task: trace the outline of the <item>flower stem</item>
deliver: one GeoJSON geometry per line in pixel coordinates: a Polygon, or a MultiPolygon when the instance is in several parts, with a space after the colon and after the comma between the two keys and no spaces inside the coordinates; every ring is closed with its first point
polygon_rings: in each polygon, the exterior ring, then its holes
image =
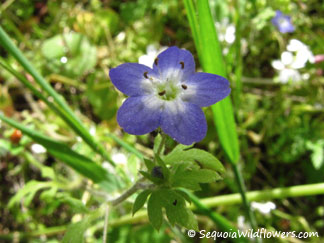
{"type": "Polygon", "coordinates": [[[165,144],[166,138],[167,138],[166,134],[161,131],[161,135],[162,139],[157,150],[157,151],[156,155],[160,156],[163,148],[165,144]]]}
{"type": "MultiPolygon", "coordinates": [[[[241,195],[243,204],[248,217],[249,221],[251,225],[252,229],[257,230],[257,224],[254,213],[253,213],[251,209],[250,204],[246,196],[246,188],[244,182],[243,177],[240,170],[239,169],[237,164],[232,164],[233,169],[235,176],[236,181],[238,186],[239,186],[239,190],[241,195]]],[[[256,242],[260,242],[260,239],[256,238],[256,242]]]]}
{"type": "Polygon", "coordinates": [[[122,194],[122,195],[115,199],[111,201],[110,200],[111,205],[116,206],[127,199],[128,198],[140,189],[145,189],[151,186],[150,184],[145,184],[142,182],[146,179],[144,178],[140,178],[134,185],[122,194]]]}

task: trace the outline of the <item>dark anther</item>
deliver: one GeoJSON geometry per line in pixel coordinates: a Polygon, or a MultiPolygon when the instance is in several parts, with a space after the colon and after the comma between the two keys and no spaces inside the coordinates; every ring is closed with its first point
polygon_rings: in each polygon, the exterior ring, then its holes
{"type": "Polygon", "coordinates": [[[184,69],[184,62],[182,61],[180,62],[181,66],[181,69],[184,69]]]}
{"type": "Polygon", "coordinates": [[[158,58],[157,58],[154,60],[154,64],[157,65],[158,65],[158,58]]]}
{"type": "Polygon", "coordinates": [[[157,166],[153,167],[153,168],[151,172],[151,176],[156,178],[163,179],[164,179],[164,176],[162,171],[162,167],[160,166],[157,166]]]}
{"type": "Polygon", "coordinates": [[[164,90],[158,93],[161,97],[162,96],[166,94],[166,91],[164,90]]]}
{"type": "Polygon", "coordinates": [[[182,84],[181,87],[185,90],[188,88],[185,84],[182,84]]]}
{"type": "Polygon", "coordinates": [[[177,201],[176,199],[173,203],[174,207],[175,206],[177,205],[177,201]]]}
{"type": "Polygon", "coordinates": [[[146,79],[148,79],[149,78],[147,74],[148,74],[148,72],[144,72],[144,74],[143,74],[146,79]]]}

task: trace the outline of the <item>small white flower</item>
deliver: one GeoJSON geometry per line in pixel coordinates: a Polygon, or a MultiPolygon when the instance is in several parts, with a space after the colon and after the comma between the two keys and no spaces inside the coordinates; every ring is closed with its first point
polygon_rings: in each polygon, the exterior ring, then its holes
{"type": "Polygon", "coordinates": [[[284,51],[281,55],[281,60],[284,65],[289,65],[293,63],[294,58],[292,53],[290,52],[285,51],[285,53],[284,51]]]}
{"type": "Polygon", "coordinates": [[[310,50],[309,47],[300,41],[292,38],[287,46],[287,51],[284,51],[281,55],[281,60],[275,60],[271,63],[274,69],[279,70],[279,82],[286,83],[291,80],[295,82],[303,79],[301,74],[295,69],[300,69],[305,67],[307,62],[314,63],[315,59],[313,54],[310,50]]]}
{"type": "Polygon", "coordinates": [[[232,25],[230,25],[226,28],[225,37],[225,41],[230,44],[234,43],[235,39],[235,26],[231,24],[232,25]]]}
{"type": "Polygon", "coordinates": [[[127,165],[127,159],[126,155],[118,151],[112,151],[111,157],[114,162],[119,165],[126,167],[127,165]]]}
{"type": "Polygon", "coordinates": [[[293,52],[295,52],[302,49],[307,48],[307,46],[303,43],[300,41],[296,39],[292,39],[287,46],[287,50],[293,52]]]}
{"type": "Polygon", "coordinates": [[[147,46],[146,51],[147,52],[146,54],[139,57],[139,64],[142,64],[152,68],[154,63],[154,61],[157,55],[166,49],[168,47],[163,46],[159,48],[155,47],[157,46],[153,44],[151,44],[147,46]]]}
{"type": "Polygon", "coordinates": [[[116,37],[116,41],[119,42],[123,42],[124,41],[126,37],[126,33],[124,32],[120,32],[116,37]]]}
{"type": "Polygon", "coordinates": [[[224,42],[224,41],[229,44],[230,44],[234,43],[235,39],[235,32],[236,30],[234,25],[229,23],[229,19],[227,18],[225,18],[220,21],[222,22],[216,22],[215,25],[217,29],[218,33],[219,40],[222,42],[224,42]]]}
{"type": "Polygon", "coordinates": [[[305,67],[305,66],[307,62],[314,63],[315,59],[313,54],[307,45],[296,39],[292,39],[287,46],[287,50],[291,52],[294,52],[295,54],[294,62],[291,65],[293,68],[298,69],[305,67]]]}
{"type": "Polygon", "coordinates": [[[31,147],[32,152],[36,154],[46,153],[44,152],[46,152],[46,148],[39,144],[33,144],[31,147]]]}
{"type": "Polygon", "coordinates": [[[92,136],[95,136],[96,134],[96,127],[95,126],[91,126],[89,132],[92,136]]]}
{"type": "Polygon", "coordinates": [[[60,61],[62,61],[60,62],[64,64],[67,63],[68,60],[66,56],[62,56],[64,57],[61,57],[60,61]]]}
{"type": "Polygon", "coordinates": [[[251,205],[252,208],[259,211],[260,213],[265,215],[270,213],[272,210],[276,209],[276,205],[272,202],[271,201],[264,203],[252,202],[251,205]]]}

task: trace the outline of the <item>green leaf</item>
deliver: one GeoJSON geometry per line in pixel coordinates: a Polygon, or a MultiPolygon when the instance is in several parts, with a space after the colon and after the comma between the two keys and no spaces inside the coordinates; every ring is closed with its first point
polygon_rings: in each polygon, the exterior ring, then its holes
{"type": "Polygon", "coordinates": [[[65,243],[83,243],[84,241],[84,234],[86,230],[89,226],[89,221],[87,217],[86,218],[79,222],[72,224],[68,227],[66,232],[63,238],[62,242],[65,243]]]}
{"type": "Polygon", "coordinates": [[[148,189],[143,191],[137,196],[137,197],[134,203],[132,212],[133,216],[137,211],[143,207],[146,201],[148,196],[150,195],[152,191],[148,189]]]}
{"type": "Polygon", "coordinates": [[[160,189],[156,192],[160,198],[160,205],[166,209],[166,214],[171,225],[178,224],[188,229],[193,229],[198,231],[198,225],[195,217],[192,212],[188,209],[187,210],[185,200],[181,194],[173,190],[167,189],[160,189]]]}
{"type": "Polygon", "coordinates": [[[51,168],[47,166],[42,166],[41,169],[41,173],[42,177],[52,179],[52,181],[55,177],[55,173],[53,169],[54,168],[51,168]]]}
{"type": "Polygon", "coordinates": [[[0,139],[0,156],[4,156],[7,152],[9,152],[11,147],[11,143],[8,140],[0,139]]]}
{"type": "Polygon", "coordinates": [[[14,205],[19,203],[24,197],[25,199],[24,203],[27,207],[29,205],[37,192],[38,191],[45,188],[49,188],[52,187],[52,182],[43,182],[39,181],[31,180],[13,196],[10,200],[8,204],[8,208],[12,208],[14,205]]]}
{"type": "Polygon", "coordinates": [[[57,35],[47,40],[45,40],[41,48],[42,55],[47,59],[47,67],[54,73],[60,73],[70,77],[77,77],[81,75],[85,72],[90,70],[95,66],[97,59],[96,51],[96,47],[91,45],[86,37],[79,33],[73,32],[61,35],[57,35]],[[62,62],[61,60],[62,56],[66,58],[66,62],[62,62]]]}
{"type": "Polygon", "coordinates": [[[175,189],[175,192],[179,194],[189,203],[191,203],[192,202],[188,194],[185,192],[181,190],[175,189]]]}
{"type": "MultiPolygon", "coordinates": [[[[207,215],[220,229],[220,230],[230,232],[237,232],[238,234],[238,229],[227,219],[223,216],[217,213],[206,206],[202,203],[200,198],[196,197],[193,193],[190,192],[185,189],[180,189],[183,191],[190,197],[193,203],[197,208],[198,211],[203,214],[207,215]]],[[[233,238],[233,242],[240,242],[240,243],[244,242],[248,242],[247,239],[241,238],[233,238]]]]}
{"type": "Polygon", "coordinates": [[[85,206],[81,200],[67,196],[65,196],[63,197],[58,199],[60,200],[64,203],[68,204],[72,209],[74,213],[88,213],[89,211],[89,209],[85,206]]]}
{"type": "Polygon", "coordinates": [[[155,156],[157,162],[162,168],[163,175],[166,181],[167,181],[170,175],[170,172],[163,160],[157,155],[155,155],[155,156]]]}
{"type": "Polygon", "coordinates": [[[152,225],[155,229],[159,230],[162,224],[163,217],[162,214],[162,208],[160,198],[158,191],[156,191],[152,193],[148,201],[147,209],[148,215],[149,220],[152,225]]]}
{"type": "Polygon", "coordinates": [[[166,206],[166,211],[169,221],[171,221],[171,220],[187,229],[192,229],[199,232],[198,223],[196,219],[195,216],[190,209],[186,208],[187,207],[168,206],[167,208],[166,206]]]}
{"type": "Polygon", "coordinates": [[[324,140],[322,139],[320,140],[319,140],[314,143],[310,141],[307,141],[306,143],[306,147],[310,150],[312,151],[311,158],[312,163],[315,169],[318,170],[321,168],[324,162],[324,140]]]}
{"type": "Polygon", "coordinates": [[[45,189],[40,195],[40,199],[44,201],[53,201],[53,200],[55,197],[57,193],[58,189],[58,187],[53,185],[54,186],[48,189],[45,189]]]}
{"type": "MultiPolygon", "coordinates": [[[[154,140],[154,145],[153,150],[154,154],[157,154],[159,147],[162,141],[162,137],[160,133],[158,133],[154,140]]],[[[164,148],[165,150],[164,146],[161,151],[161,154],[165,153],[164,152],[164,148]]]]}
{"type": "Polygon", "coordinates": [[[220,173],[224,173],[226,171],[221,163],[216,157],[209,153],[203,150],[192,148],[194,149],[187,149],[191,147],[179,144],[168,154],[164,157],[165,164],[166,163],[172,165],[179,162],[195,162],[202,166],[204,168],[210,169],[216,171],[220,173]]]}
{"type": "MultiPolygon", "coordinates": [[[[88,79],[86,93],[88,100],[92,107],[95,114],[103,120],[109,120],[115,117],[116,112],[118,108],[117,103],[115,102],[118,95],[112,88],[108,85],[107,80],[98,78],[97,73],[94,73],[89,76],[88,74],[87,81],[88,79]]],[[[114,140],[117,137],[113,137],[114,140]]],[[[132,147],[129,144],[128,147],[132,147]]],[[[139,153],[137,150],[137,155],[139,153]]]]}
{"type": "Polygon", "coordinates": [[[54,156],[57,159],[63,162],[74,169],[81,174],[97,183],[105,181],[111,181],[112,179],[108,174],[106,170],[94,162],[90,159],[82,155],[77,153],[64,144],[51,139],[48,137],[41,134],[36,131],[26,127],[19,123],[11,119],[6,117],[0,113],[0,119],[17,129],[21,130],[24,134],[28,136],[38,143],[44,146],[50,154],[54,156]]]}
{"type": "Polygon", "coordinates": [[[154,184],[158,185],[162,184],[164,180],[160,178],[156,177],[154,177],[150,174],[147,172],[143,171],[139,171],[145,178],[153,182],[154,184]]]}
{"type": "Polygon", "coordinates": [[[149,172],[150,171],[154,168],[155,165],[153,161],[146,159],[144,159],[144,162],[149,172]]]}
{"type": "MultiPolygon", "coordinates": [[[[192,0],[184,0],[188,18],[191,29],[194,37],[196,48],[198,52],[199,59],[205,72],[216,74],[226,77],[226,68],[223,59],[220,45],[215,28],[214,22],[212,18],[208,2],[208,0],[201,0],[197,1],[197,6],[198,14],[195,12],[194,5],[192,0]]],[[[239,147],[238,138],[232,105],[230,98],[228,97],[212,106],[213,116],[217,132],[222,146],[227,156],[232,164],[237,164],[239,160],[239,147]]]]}
{"type": "Polygon", "coordinates": [[[170,183],[172,187],[182,187],[187,188],[193,190],[199,190],[201,189],[199,184],[202,183],[209,183],[217,181],[215,180],[220,180],[221,178],[217,172],[211,170],[205,169],[201,169],[197,166],[193,166],[189,163],[182,163],[175,165],[171,174],[170,183]]]}

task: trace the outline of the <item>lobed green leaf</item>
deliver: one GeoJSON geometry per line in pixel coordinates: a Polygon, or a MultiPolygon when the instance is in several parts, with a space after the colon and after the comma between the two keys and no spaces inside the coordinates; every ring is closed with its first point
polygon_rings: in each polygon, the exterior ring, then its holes
{"type": "Polygon", "coordinates": [[[224,167],[223,166],[219,160],[214,156],[208,152],[203,150],[192,148],[194,149],[188,149],[188,146],[182,145],[180,144],[175,147],[173,151],[166,155],[164,158],[165,163],[172,165],[179,162],[195,162],[202,166],[204,168],[210,169],[216,171],[220,173],[224,173],[225,171],[224,167]]]}
{"type": "Polygon", "coordinates": [[[137,196],[137,197],[133,205],[133,207],[132,214],[134,215],[137,211],[143,207],[146,201],[148,196],[152,193],[152,190],[148,189],[143,191],[137,196]]]}

